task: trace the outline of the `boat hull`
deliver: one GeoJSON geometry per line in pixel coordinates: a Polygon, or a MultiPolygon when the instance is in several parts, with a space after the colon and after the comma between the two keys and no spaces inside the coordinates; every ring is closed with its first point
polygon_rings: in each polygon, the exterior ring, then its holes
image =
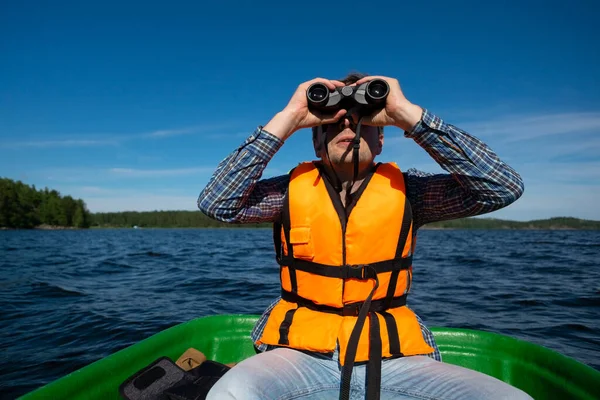
{"type": "MultiPolygon", "coordinates": [[[[186,349],[192,347],[201,351],[210,359],[223,363],[237,362],[256,354],[249,334],[258,317],[254,315],[219,315],[200,318],[172,327],[89,365],[22,397],[27,400],[59,398],[78,399],[121,399],[117,388],[123,381],[161,356],[166,356],[175,361],[186,349]]],[[[452,328],[431,328],[445,362],[458,365],[491,375],[525,391],[537,399],[563,398],[576,399],[600,399],[600,372],[571,358],[537,345],[505,336],[487,332],[452,328]]]]}

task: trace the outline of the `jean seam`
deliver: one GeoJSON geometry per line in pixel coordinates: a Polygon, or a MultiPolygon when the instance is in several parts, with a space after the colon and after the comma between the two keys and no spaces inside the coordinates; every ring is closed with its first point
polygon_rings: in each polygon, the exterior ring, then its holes
{"type": "MultiPolygon", "coordinates": [[[[293,392],[284,394],[283,396],[278,398],[277,400],[291,400],[296,399],[303,396],[315,394],[326,390],[335,389],[340,389],[340,384],[320,384],[311,387],[297,390],[293,392]]],[[[358,386],[352,385],[350,390],[362,390],[362,388],[358,386]]]]}
{"type": "Polygon", "coordinates": [[[381,387],[381,392],[388,392],[402,394],[411,396],[419,398],[425,400],[438,400],[443,399],[443,397],[433,396],[419,392],[410,390],[409,389],[399,388],[385,388],[381,387]]]}

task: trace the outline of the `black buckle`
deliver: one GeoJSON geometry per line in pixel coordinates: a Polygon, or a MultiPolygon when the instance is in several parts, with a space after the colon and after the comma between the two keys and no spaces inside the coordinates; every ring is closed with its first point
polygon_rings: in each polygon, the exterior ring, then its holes
{"type": "Polygon", "coordinates": [[[354,316],[354,317],[358,316],[361,308],[364,303],[361,302],[361,303],[349,305],[344,306],[341,313],[342,316],[354,316]]]}
{"type": "Polygon", "coordinates": [[[357,265],[346,265],[346,273],[345,279],[352,278],[363,280],[368,279],[367,270],[368,264],[359,264],[357,265]]]}

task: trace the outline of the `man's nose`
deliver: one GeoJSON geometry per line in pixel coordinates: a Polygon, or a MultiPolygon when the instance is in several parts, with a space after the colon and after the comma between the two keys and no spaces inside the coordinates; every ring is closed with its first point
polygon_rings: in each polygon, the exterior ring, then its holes
{"type": "Polygon", "coordinates": [[[351,116],[344,116],[340,122],[339,126],[338,126],[340,130],[342,130],[348,128],[354,130],[358,122],[358,118],[356,114],[352,114],[351,116]]]}
{"type": "Polygon", "coordinates": [[[347,120],[354,126],[357,124],[358,124],[359,118],[359,116],[357,112],[355,111],[350,114],[345,116],[344,119],[347,120]]]}

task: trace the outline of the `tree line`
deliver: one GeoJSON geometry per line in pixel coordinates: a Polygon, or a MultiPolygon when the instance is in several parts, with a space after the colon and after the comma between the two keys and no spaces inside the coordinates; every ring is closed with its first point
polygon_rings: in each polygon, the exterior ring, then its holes
{"type": "MultiPolygon", "coordinates": [[[[99,227],[133,227],[198,228],[241,227],[271,227],[270,223],[256,224],[230,224],[217,221],[208,217],[199,211],[153,211],[149,212],[127,212],[95,213],[91,215],[92,226],[99,227]]],[[[487,218],[467,218],[431,223],[424,226],[425,229],[567,229],[600,230],[600,221],[585,220],[574,218],[558,217],[543,220],[523,221],[516,221],[487,218]]]]}
{"type": "Polygon", "coordinates": [[[136,226],[141,228],[148,227],[183,228],[209,228],[232,227],[268,227],[272,225],[268,224],[232,224],[220,222],[210,218],[199,211],[159,211],[143,212],[128,211],[124,212],[119,212],[97,213],[92,214],[92,226],[99,227],[132,227],[136,226]]]}
{"type": "Polygon", "coordinates": [[[18,181],[0,177],[0,227],[7,228],[32,228],[44,225],[51,226],[85,228],[89,227],[91,221],[90,214],[83,200],[74,198],[70,196],[63,196],[55,190],[44,189],[39,191],[34,186],[30,186],[18,181]]]}
{"type": "Polygon", "coordinates": [[[589,230],[600,230],[600,221],[582,219],[567,217],[555,217],[547,219],[526,221],[519,221],[505,220],[490,218],[466,218],[432,223],[425,226],[425,228],[450,229],[548,229],[566,229],[589,230]]]}

